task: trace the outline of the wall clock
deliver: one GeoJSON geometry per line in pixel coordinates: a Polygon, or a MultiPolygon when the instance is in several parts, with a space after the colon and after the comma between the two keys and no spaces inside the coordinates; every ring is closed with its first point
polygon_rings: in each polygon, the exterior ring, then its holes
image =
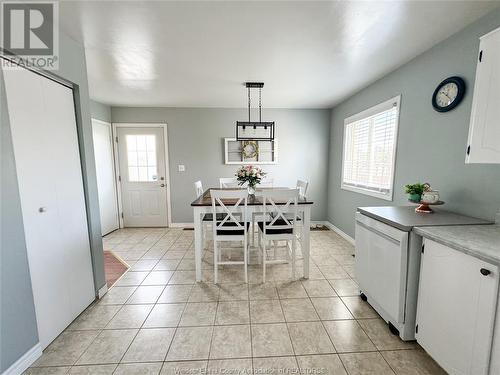
{"type": "Polygon", "coordinates": [[[432,104],[435,110],[439,112],[446,112],[451,110],[458,106],[462,100],[464,96],[465,92],[465,83],[463,79],[459,77],[455,76],[446,79],[439,84],[435,90],[432,97],[432,104]]]}

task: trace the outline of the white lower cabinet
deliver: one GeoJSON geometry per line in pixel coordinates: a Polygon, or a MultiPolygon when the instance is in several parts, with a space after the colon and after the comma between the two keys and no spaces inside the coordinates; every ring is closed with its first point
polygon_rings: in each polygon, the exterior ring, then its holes
{"type": "Polygon", "coordinates": [[[425,239],[421,265],[418,297],[416,338],[419,344],[451,375],[460,374],[480,375],[489,373],[489,366],[498,292],[498,267],[433,241],[425,239]]]}

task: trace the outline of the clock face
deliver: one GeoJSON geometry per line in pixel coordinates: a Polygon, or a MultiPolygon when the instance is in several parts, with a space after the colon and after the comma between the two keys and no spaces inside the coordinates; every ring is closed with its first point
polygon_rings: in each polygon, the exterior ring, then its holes
{"type": "Polygon", "coordinates": [[[455,76],[446,79],[439,84],[433,94],[432,99],[432,104],[435,110],[439,112],[446,112],[451,110],[457,106],[462,100],[464,96],[465,90],[465,83],[463,79],[455,76]]]}
{"type": "Polygon", "coordinates": [[[446,107],[450,105],[456,100],[458,93],[458,86],[455,82],[450,82],[441,87],[436,96],[436,103],[441,107],[446,107]]]}

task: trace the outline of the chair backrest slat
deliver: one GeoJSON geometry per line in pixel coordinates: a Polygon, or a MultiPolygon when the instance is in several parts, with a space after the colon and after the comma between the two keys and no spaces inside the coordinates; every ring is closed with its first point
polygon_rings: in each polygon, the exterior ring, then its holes
{"type": "Polygon", "coordinates": [[[274,187],[274,180],[273,178],[265,177],[258,185],[258,187],[266,188],[270,188],[274,187]]]}
{"type": "Polygon", "coordinates": [[[264,190],[258,194],[262,196],[263,204],[263,212],[266,217],[268,213],[273,218],[268,222],[264,221],[264,231],[266,234],[266,229],[292,229],[295,234],[296,221],[295,218],[297,217],[298,205],[299,189],[273,189],[271,190],[264,190]]]}
{"type": "Polygon", "coordinates": [[[233,188],[238,187],[238,182],[236,178],[237,177],[231,177],[229,178],[219,178],[219,182],[220,188],[233,188]]]}
{"type": "Polygon", "coordinates": [[[247,229],[247,201],[248,195],[247,191],[242,189],[232,190],[223,190],[211,189],[210,192],[212,204],[212,210],[214,230],[221,229],[225,231],[239,231],[244,230],[245,236],[247,229]],[[217,213],[223,213],[221,221],[217,219],[217,213]],[[228,227],[228,223],[232,223],[228,227]]]}

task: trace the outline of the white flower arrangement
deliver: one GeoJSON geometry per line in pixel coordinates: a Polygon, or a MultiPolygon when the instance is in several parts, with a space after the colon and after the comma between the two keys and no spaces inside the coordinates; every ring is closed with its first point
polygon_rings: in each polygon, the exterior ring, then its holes
{"type": "Polygon", "coordinates": [[[262,169],[256,166],[248,165],[246,166],[242,166],[236,171],[235,175],[237,178],[238,184],[241,186],[247,182],[250,187],[254,187],[261,182],[261,181],[266,175],[266,173],[262,171],[262,169]]]}

